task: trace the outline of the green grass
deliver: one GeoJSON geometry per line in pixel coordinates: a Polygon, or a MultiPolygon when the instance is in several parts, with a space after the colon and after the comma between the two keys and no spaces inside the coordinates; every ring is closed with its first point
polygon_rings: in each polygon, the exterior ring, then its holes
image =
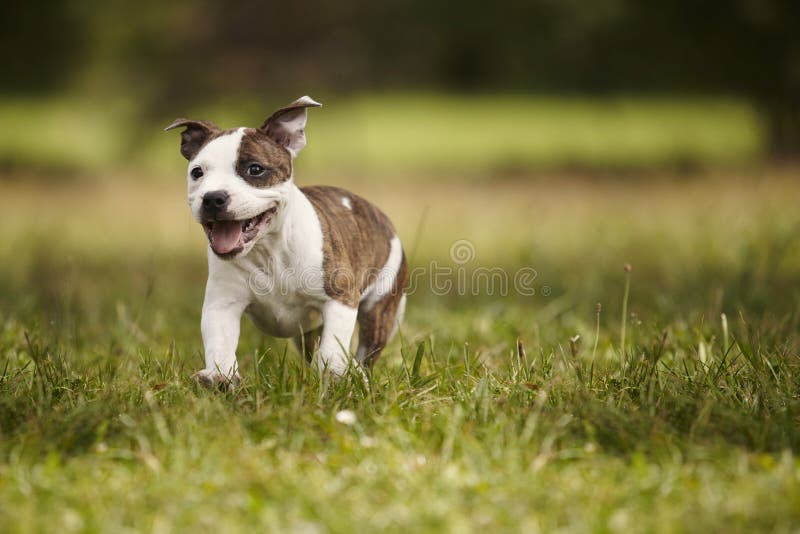
{"type": "MultiPolygon", "coordinates": [[[[746,103],[718,98],[656,97],[562,98],[538,96],[468,96],[390,93],[347,97],[316,95],[326,106],[312,111],[308,128],[309,144],[303,155],[307,174],[320,175],[334,173],[362,176],[384,175],[404,180],[431,172],[480,178],[488,174],[518,174],[530,169],[621,169],[670,168],[687,169],[755,163],[764,155],[764,131],[758,115],[746,103]]],[[[10,167],[96,172],[126,164],[161,172],[174,167],[178,135],[160,132],[177,115],[211,119],[224,127],[244,125],[256,126],[283,101],[248,98],[228,100],[191,109],[179,108],[152,124],[142,117],[151,117],[129,100],[98,100],[62,97],[53,99],[3,99],[0,103],[5,128],[0,134],[0,163],[10,167]]]]}
{"type": "Polygon", "coordinates": [[[3,128],[0,132],[0,163],[7,168],[17,169],[56,170],[63,172],[93,171],[119,163],[126,150],[126,144],[130,143],[133,126],[131,119],[131,106],[116,102],[94,102],[81,99],[55,98],[6,98],[0,99],[0,114],[3,118],[3,128]]]}
{"type": "Polygon", "coordinates": [[[536,268],[535,295],[436,295],[424,286],[412,296],[401,338],[392,343],[376,366],[369,389],[357,381],[321,382],[283,341],[266,338],[245,322],[239,355],[245,381],[237,391],[225,394],[202,390],[189,377],[202,364],[199,319],[205,273],[202,235],[186,214],[180,185],[163,185],[154,199],[150,184],[117,178],[116,185],[65,187],[7,184],[6,194],[15,200],[0,216],[0,522],[2,532],[72,531],[472,531],[793,531],[800,520],[800,290],[800,216],[793,205],[800,192],[793,169],[754,173],[719,173],[678,181],[595,183],[571,177],[524,183],[455,185],[428,180],[425,191],[376,185],[354,187],[386,208],[396,222],[415,266],[450,265],[450,245],[459,239],[471,240],[476,258],[460,265],[468,276],[478,267],[536,268]],[[631,263],[624,351],[621,342],[626,261],[631,263]],[[343,410],[353,411],[354,425],[336,419],[343,410]],[[49,210],[34,218],[43,197],[46,190],[49,210]],[[89,201],[75,218],[74,199],[89,201]]]}

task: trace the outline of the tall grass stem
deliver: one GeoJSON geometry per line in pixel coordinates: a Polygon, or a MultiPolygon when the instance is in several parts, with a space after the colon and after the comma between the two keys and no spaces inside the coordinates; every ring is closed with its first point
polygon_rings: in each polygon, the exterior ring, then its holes
{"type": "Polygon", "coordinates": [[[621,352],[623,359],[625,354],[626,340],[626,334],[627,312],[630,284],[630,275],[632,268],[630,264],[625,264],[624,268],[625,274],[625,282],[622,306],[621,329],[621,352]]]}

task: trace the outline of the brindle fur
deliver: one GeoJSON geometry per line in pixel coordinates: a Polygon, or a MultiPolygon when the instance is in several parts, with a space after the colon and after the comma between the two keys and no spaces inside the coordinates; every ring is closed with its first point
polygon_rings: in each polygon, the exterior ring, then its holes
{"type": "MultiPolygon", "coordinates": [[[[386,215],[368,201],[343,189],[327,186],[312,186],[300,188],[316,209],[323,231],[323,268],[325,275],[325,292],[331,297],[353,307],[358,307],[359,343],[365,350],[364,364],[371,365],[378,357],[388,341],[394,327],[397,311],[408,282],[408,271],[404,253],[391,291],[369,309],[360,302],[363,291],[376,280],[378,273],[388,260],[391,240],[396,234],[393,225],[386,215]],[[342,198],[350,199],[350,210],[342,204],[342,198]]],[[[295,341],[299,345],[313,348],[316,338],[311,334],[295,341]]]]}
{"type": "Polygon", "coordinates": [[[359,307],[357,319],[359,326],[359,347],[363,347],[364,351],[361,363],[370,366],[375,362],[388,342],[394,329],[396,316],[407,285],[409,276],[404,252],[402,260],[391,292],[386,295],[371,308],[367,310],[363,303],[359,307]]]}
{"type": "Polygon", "coordinates": [[[320,221],[324,238],[323,247],[323,268],[325,275],[324,287],[327,295],[351,307],[357,307],[360,301],[362,292],[374,281],[379,271],[385,264],[389,255],[390,241],[395,234],[393,227],[387,216],[367,201],[343,189],[327,186],[312,186],[300,188],[314,206],[320,221]],[[346,208],[342,202],[343,196],[350,199],[351,209],[346,208]]]}
{"type": "Polygon", "coordinates": [[[234,130],[222,130],[211,121],[201,120],[194,120],[182,118],[178,118],[165,128],[166,131],[181,127],[187,128],[181,133],[181,143],[180,152],[189,161],[193,159],[206,144],[218,137],[232,132],[234,130]]]}
{"type": "Polygon", "coordinates": [[[249,128],[245,130],[240,146],[236,167],[236,173],[252,186],[262,188],[271,187],[291,179],[292,167],[290,154],[263,131],[249,128]],[[247,168],[255,162],[268,170],[263,177],[252,177],[247,174],[247,168]]]}

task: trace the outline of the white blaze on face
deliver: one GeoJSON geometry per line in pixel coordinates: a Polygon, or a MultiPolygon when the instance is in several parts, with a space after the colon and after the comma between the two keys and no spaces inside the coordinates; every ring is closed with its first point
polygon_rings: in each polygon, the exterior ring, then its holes
{"type": "Polygon", "coordinates": [[[203,196],[208,192],[222,190],[229,193],[231,200],[231,210],[235,210],[246,194],[242,186],[249,187],[242,179],[237,176],[235,171],[239,148],[244,132],[244,127],[231,133],[223,135],[214,139],[204,146],[190,162],[188,168],[188,172],[199,166],[203,171],[203,176],[196,180],[189,173],[188,178],[188,200],[194,216],[199,222],[203,196]]]}
{"type": "Polygon", "coordinates": [[[345,196],[344,198],[343,196],[341,201],[343,206],[349,210],[352,210],[352,206],[350,198],[345,196]]]}
{"type": "Polygon", "coordinates": [[[200,221],[203,195],[213,191],[226,191],[230,198],[228,210],[236,220],[245,220],[260,214],[285,197],[291,186],[291,179],[272,187],[262,188],[252,186],[235,172],[241,143],[245,133],[245,128],[240,128],[232,133],[223,135],[209,142],[189,163],[188,172],[199,166],[203,171],[203,176],[195,181],[189,173],[188,180],[188,200],[195,218],[200,221]]]}

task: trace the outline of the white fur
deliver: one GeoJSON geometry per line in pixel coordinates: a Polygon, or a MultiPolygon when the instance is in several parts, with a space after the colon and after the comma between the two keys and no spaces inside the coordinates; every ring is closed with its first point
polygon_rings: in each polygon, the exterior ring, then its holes
{"type": "Polygon", "coordinates": [[[319,357],[314,361],[320,370],[327,370],[340,377],[345,373],[351,361],[349,349],[355,327],[358,310],[354,308],[335,300],[328,300],[323,307],[323,316],[324,326],[320,340],[319,357]]]}
{"type": "Polygon", "coordinates": [[[401,298],[401,299],[398,305],[392,330],[389,336],[389,340],[393,338],[396,333],[401,325],[404,318],[406,308],[407,300],[407,296],[405,293],[401,298]]]}
{"type": "MultiPolygon", "coordinates": [[[[188,172],[198,166],[202,168],[204,175],[196,180],[188,173],[188,202],[195,220],[201,222],[202,201],[205,194],[212,191],[223,190],[229,194],[230,202],[227,209],[236,220],[247,220],[277,205],[279,213],[293,185],[291,180],[272,188],[254,188],[235,173],[239,147],[244,133],[244,128],[240,128],[232,133],[218,137],[203,147],[189,163],[188,172]]],[[[260,234],[246,245],[241,255],[246,255],[262,234],[275,229],[277,216],[261,229],[260,234]]]]}
{"type": "Polygon", "coordinates": [[[343,206],[349,210],[352,210],[352,205],[350,200],[349,197],[342,197],[341,201],[343,206]]]}
{"type": "MultiPolygon", "coordinates": [[[[218,369],[228,376],[235,374],[235,341],[230,342],[233,322],[238,338],[238,324],[242,314],[246,312],[260,330],[277,337],[292,337],[318,328],[324,321],[323,336],[329,328],[335,328],[336,337],[344,339],[340,326],[333,315],[325,315],[325,305],[332,300],[324,292],[322,240],[322,229],[315,211],[310,202],[294,184],[290,183],[282,212],[278,212],[275,231],[265,233],[247,254],[242,254],[231,260],[222,260],[208,249],[209,273],[202,323],[204,343],[206,347],[206,369],[218,369]]],[[[329,367],[334,373],[343,369],[339,364],[329,367]]]]}
{"type": "Polygon", "coordinates": [[[379,271],[374,282],[366,288],[362,295],[361,301],[367,311],[371,309],[385,296],[391,293],[402,261],[402,246],[398,236],[395,235],[390,241],[390,252],[384,267],[379,271]]]}
{"type": "Polygon", "coordinates": [[[222,260],[208,247],[209,276],[206,289],[201,326],[205,350],[205,367],[200,376],[209,382],[238,378],[238,365],[235,353],[238,343],[241,316],[246,312],[261,330],[278,337],[294,337],[323,326],[317,365],[339,375],[347,369],[349,358],[349,347],[356,321],[357,310],[331,299],[324,291],[323,246],[322,227],[313,205],[291,179],[272,188],[264,189],[252,187],[235,173],[235,163],[243,133],[242,129],[209,142],[190,163],[189,170],[200,164],[206,174],[198,180],[189,179],[189,203],[196,218],[200,220],[201,197],[208,191],[225,190],[230,194],[230,209],[237,219],[250,218],[277,203],[278,209],[273,217],[241,253],[231,260],[222,260]]]}

